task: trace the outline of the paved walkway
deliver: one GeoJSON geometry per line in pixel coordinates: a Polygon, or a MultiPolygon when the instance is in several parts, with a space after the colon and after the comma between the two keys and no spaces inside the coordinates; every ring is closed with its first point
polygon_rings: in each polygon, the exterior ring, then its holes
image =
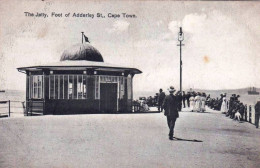
{"type": "Polygon", "coordinates": [[[109,168],[131,168],[135,167],[164,168],[203,168],[207,167],[214,168],[230,168],[259,167],[260,163],[260,129],[257,130],[252,124],[246,123],[239,123],[228,118],[218,112],[208,111],[208,113],[203,113],[181,112],[180,117],[176,123],[175,135],[183,140],[178,140],[170,141],[168,138],[168,130],[165,116],[161,113],[133,114],[110,114],[55,116],[47,116],[16,118],[8,118],[0,119],[0,167],[40,167],[70,168],[81,167],[98,168],[102,167],[109,168]],[[192,140],[203,141],[197,142],[192,140]]]}

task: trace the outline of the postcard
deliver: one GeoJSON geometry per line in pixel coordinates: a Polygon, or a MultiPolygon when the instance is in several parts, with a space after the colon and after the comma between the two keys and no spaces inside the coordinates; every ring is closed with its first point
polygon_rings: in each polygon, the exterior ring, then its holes
{"type": "Polygon", "coordinates": [[[83,167],[113,168],[152,167],[156,168],[223,167],[244,167],[257,168],[260,163],[260,135],[259,131],[260,99],[260,46],[260,3],[256,1],[142,1],[63,0],[59,1],[49,0],[0,0],[0,7],[0,167],[42,167],[65,168],[83,167]]]}

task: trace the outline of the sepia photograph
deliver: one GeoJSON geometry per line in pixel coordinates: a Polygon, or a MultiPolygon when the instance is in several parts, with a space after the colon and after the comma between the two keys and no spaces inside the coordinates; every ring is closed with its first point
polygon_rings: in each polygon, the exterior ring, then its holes
{"type": "Polygon", "coordinates": [[[259,127],[260,103],[260,1],[191,1],[171,0],[167,1],[149,0],[120,1],[116,0],[59,0],[0,0],[0,168],[151,168],[260,168],[260,131],[259,127]]]}

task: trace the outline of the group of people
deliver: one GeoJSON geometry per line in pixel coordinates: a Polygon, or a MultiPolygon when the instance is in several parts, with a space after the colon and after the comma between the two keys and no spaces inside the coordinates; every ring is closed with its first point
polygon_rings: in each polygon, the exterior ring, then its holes
{"type": "MultiPolygon", "coordinates": [[[[222,98],[217,98],[219,97],[215,98],[211,98],[210,95],[207,97],[207,101],[206,103],[208,107],[214,110],[220,111],[222,106],[223,100],[222,98]]],[[[226,97],[225,100],[226,105],[228,105],[228,102],[226,101],[226,97]]]]}
{"type": "Polygon", "coordinates": [[[245,118],[246,111],[247,109],[246,104],[244,104],[241,102],[239,100],[240,95],[232,94],[228,102],[227,98],[227,94],[225,93],[220,95],[220,98],[212,99],[210,97],[207,103],[209,107],[215,110],[221,111],[224,114],[232,119],[240,121],[244,119],[242,118],[245,118]]]}
{"type": "Polygon", "coordinates": [[[227,110],[228,111],[222,111],[222,112],[227,115],[226,116],[239,121],[243,120],[244,116],[246,113],[247,107],[245,103],[245,105],[241,102],[239,101],[239,97],[241,96],[234,94],[232,94],[231,98],[230,96],[229,104],[227,110]]]}
{"type": "MultiPolygon", "coordinates": [[[[206,108],[205,109],[206,104],[206,100],[207,98],[205,93],[195,92],[189,92],[185,93],[184,90],[181,95],[181,91],[177,91],[175,95],[178,103],[178,107],[180,111],[183,108],[181,107],[185,108],[187,107],[193,112],[205,112],[206,108]]],[[[159,90],[158,99],[158,111],[161,112],[162,112],[163,109],[162,106],[164,99],[166,96],[162,89],[159,90]]]]}
{"type": "MultiPolygon", "coordinates": [[[[234,94],[233,93],[228,102],[227,99],[227,94],[226,93],[219,95],[222,97],[215,99],[211,99],[209,94],[207,97],[205,93],[195,92],[188,92],[186,95],[184,91],[182,95],[180,91],[178,91],[175,95],[174,92],[176,91],[174,87],[170,86],[168,90],[170,94],[166,96],[162,89],[159,90],[158,99],[158,110],[161,112],[164,108],[164,114],[167,118],[167,122],[169,129],[169,133],[168,135],[170,140],[174,140],[174,131],[175,123],[177,119],[179,116],[179,111],[181,111],[182,106],[182,102],[185,108],[185,99],[187,102],[187,104],[191,111],[205,111],[205,108],[206,104],[211,108],[217,109],[221,110],[221,112],[232,118],[240,120],[245,113],[246,109],[246,105],[244,105],[237,99],[241,96],[234,94]],[[188,99],[185,97],[189,97],[188,99]]],[[[260,98],[259,100],[255,106],[256,116],[256,127],[258,128],[259,123],[260,109],[260,98]]]]}
{"type": "MultiPolygon", "coordinates": [[[[240,95],[232,94],[228,102],[227,98],[227,94],[225,93],[220,95],[220,98],[214,99],[209,99],[208,102],[207,101],[209,107],[215,110],[219,110],[228,117],[235,120],[242,121],[242,120],[247,118],[247,104],[243,104],[239,99],[240,95]]],[[[259,126],[260,107],[260,98],[258,98],[258,100],[254,107],[255,109],[255,123],[257,129],[259,126]]],[[[251,108],[250,106],[249,108],[251,108]]]]}
{"type": "MultiPolygon", "coordinates": [[[[205,112],[206,108],[206,93],[194,92],[188,92],[188,95],[190,95],[188,106],[189,105],[191,106],[189,107],[192,112],[205,112]]],[[[184,106],[185,108],[185,105],[184,106]]]]}

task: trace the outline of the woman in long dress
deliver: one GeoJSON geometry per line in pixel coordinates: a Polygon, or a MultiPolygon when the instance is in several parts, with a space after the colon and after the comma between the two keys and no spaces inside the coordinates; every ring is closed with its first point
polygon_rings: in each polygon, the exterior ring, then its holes
{"type": "Polygon", "coordinates": [[[191,97],[189,98],[190,104],[190,109],[193,113],[194,110],[195,104],[194,96],[194,93],[191,93],[191,97]]]}
{"type": "Polygon", "coordinates": [[[206,95],[207,94],[203,93],[201,99],[201,112],[205,112],[206,110],[205,106],[206,102],[206,95]]]}
{"type": "Polygon", "coordinates": [[[195,111],[200,112],[201,110],[201,95],[199,92],[195,98],[195,111]]]}
{"type": "Polygon", "coordinates": [[[224,95],[222,102],[221,108],[221,112],[224,114],[226,114],[228,110],[227,106],[227,102],[226,95],[224,95]]]}

